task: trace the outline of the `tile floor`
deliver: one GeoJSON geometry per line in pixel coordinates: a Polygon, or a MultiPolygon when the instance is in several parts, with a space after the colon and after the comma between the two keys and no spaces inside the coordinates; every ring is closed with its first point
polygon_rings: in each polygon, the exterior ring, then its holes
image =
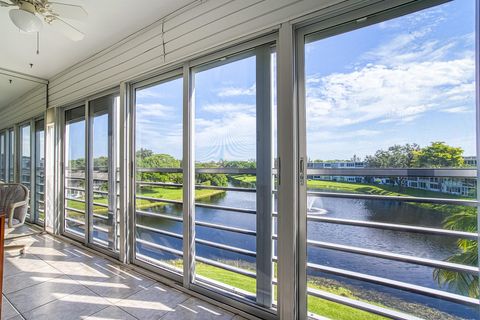
{"type": "Polygon", "coordinates": [[[239,320],[243,318],[146,277],[125,267],[93,254],[79,247],[61,241],[48,235],[37,234],[15,240],[15,243],[27,243],[26,253],[22,256],[15,252],[7,253],[5,259],[2,319],[16,320],[23,319],[47,320],[59,319],[63,320],[78,319],[98,320],[115,319],[140,319],[144,320],[153,319],[226,319],[239,320]]]}

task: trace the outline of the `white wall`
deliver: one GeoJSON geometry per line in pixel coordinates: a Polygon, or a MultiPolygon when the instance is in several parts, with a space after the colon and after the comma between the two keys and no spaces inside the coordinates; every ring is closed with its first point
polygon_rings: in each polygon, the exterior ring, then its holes
{"type": "Polygon", "coordinates": [[[15,101],[4,108],[1,109],[0,116],[0,130],[12,126],[17,123],[27,120],[40,115],[46,110],[46,91],[47,93],[46,85],[40,84],[39,85],[15,101]]]}
{"type": "Polygon", "coordinates": [[[180,61],[220,45],[262,30],[276,29],[280,23],[307,13],[325,8],[335,3],[353,3],[358,1],[324,0],[210,0],[201,2],[196,6],[175,16],[166,18],[164,24],[157,23],[131,36],[120,43],[99,53],[61,73],[50,80],[49,93],[49,107],[56,107],[63,106],[90,95],[119,85],[121,81],[132,79],[136,76],[172,63],[180,61]]]}

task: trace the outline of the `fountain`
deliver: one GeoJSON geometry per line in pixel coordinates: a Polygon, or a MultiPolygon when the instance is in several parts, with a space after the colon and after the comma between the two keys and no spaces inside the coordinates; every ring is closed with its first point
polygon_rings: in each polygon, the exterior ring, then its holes
{"type": "Polygon", "coordinates": [[[322,208],[316,207],[314,205],[317,199],[317,197],[313,197],[307,196],[307,213],[309,214],[318,215],[322,215],[328,213],[328,211],[327,210],[322,208]]]}

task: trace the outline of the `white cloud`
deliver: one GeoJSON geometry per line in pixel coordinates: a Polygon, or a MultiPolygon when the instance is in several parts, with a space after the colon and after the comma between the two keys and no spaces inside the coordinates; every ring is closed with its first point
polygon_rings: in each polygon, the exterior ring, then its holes
{"type": "Polygon", "coordinates": [[[218,95],[220,97],[244,96],[255,96],[256,92],[256,86],[254,83],[251,87],[247,88],[233,87],[229,87],[223,88],[219,90],[218,95]]]}
{"type": "MultiPolygon", "coordinates": [[[[171,106],[164,105],[159,103],[153,103],[149,104],[136,104],[136,117],[139,118],[146,118],[165,117],[172,114],[175,111],[175,107],[171,106]]],[[[181,108],[180,111],[181,113],[181,108]]]]}
{"type": "Polygon", "coordinates": [[[391,66],[370,64],[349,73],[334,73],[323,77],[311,76],[307,93],[307,117],[310,129],[326,127],[338,127],[356,124],[377,119],[380,123],[399,122],[410,122],[429,111],[449,108],[458,106],[457,102],[451,101],[453,96],[457,100],[472,101],[474,96],[474,60],[467,58],[445,61],[438,61],[414,62],[391,66]]]}
{"type": "Polygon", "coordinates": [[[220,103],[216,104],[209,104],[202,107],[201,106],[201,110],[206,112],[213,113],[239,113],[237,112],[246,113],[255,113],[255,110],[256,106],[254,105],[249,104],[233,103],[220,103]]]}
{"type": "Polygon", "coordinates": [[[466,106],[462,106],[460,107],[456,107],[446,108],[441,110],[442,112],[451,113],[465,113],[474,111],[470,108],[464,107],[466,106]]]}

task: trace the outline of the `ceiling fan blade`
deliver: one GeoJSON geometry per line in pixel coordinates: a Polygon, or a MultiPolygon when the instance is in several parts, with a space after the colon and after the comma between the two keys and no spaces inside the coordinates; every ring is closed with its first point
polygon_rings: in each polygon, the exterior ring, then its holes
{"type": "Polygon", "coordinates": [[[10,3],[6,1],[0,1],[0,7],[8,7],[15,6],[15,4],[14,3],[10,3]]]}
{"type": "Polygon", "coordinates": [[[50,26],[55,30],[64,34],[65,36],[74,41],[79,41],[83,39],[85,35],[80,31],[71,25],[64,21],[58,18],[56,18],[51,22],[50,26]]]}
{"type": "Polygon", "coordinates": [[[88,16],[87,12],[86,12],[82,6],[68,4],[53,2],[48,2],[49,6],[49,7],[54,13],[58,14],[61,18],[65,18],[77,20],[85,20],[88,16]]]}

